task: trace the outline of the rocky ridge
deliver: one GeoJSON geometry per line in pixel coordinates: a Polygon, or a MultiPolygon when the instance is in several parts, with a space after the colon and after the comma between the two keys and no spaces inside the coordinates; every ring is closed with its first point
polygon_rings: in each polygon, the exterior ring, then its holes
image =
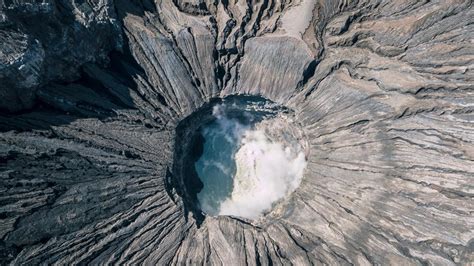
{"type": "Polygon", "coordinates": [[[474,262],[474,87],[474,12],[472,1],[292,0],[158,0],[154,1],[3,0],[0,6],[0,264],[148,263],[153,264],[342,264],[449,265],[474,262]],[[198,219],[169,181],[173,176],[173,160],[176,126],[183,119],[214,98],[235,94],[260,95],[293,110],[309,141],[308,165],[300,187],[278,208],[261,220],[253,221],[223,216],[198,219]]]}

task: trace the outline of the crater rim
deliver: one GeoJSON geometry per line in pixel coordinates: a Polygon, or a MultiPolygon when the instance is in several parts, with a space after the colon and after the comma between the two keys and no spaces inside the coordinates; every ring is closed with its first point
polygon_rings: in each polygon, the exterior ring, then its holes
{"type": "MultiPolygon", "coordinates": [[[[201,179],[195,169],[195,163],[201,157],[203,150],[196,146],[195,141],[202,141],[202,135],[197,134],[201,127],[213,122],[217,118],[213,116],[212,111],[213,107],[220,104],[231,103],[235,103],[235,101],[243,101],[245,106],[248,103],[261,103],[264,108],[262,111],[271,113],[275,117],[279,117],[283,115],[288,126],[298,135],[294,137],[299,140],[307,162],[309,154],[309,144],[301,124],[296,121],[294,110],[260,95],[238,94],[234,94],[223,97],[215,97],[210,99],[201,106],[182,119],[176,124],[174,141],[172,166],[171,171],[168,170],[166,181],[167,192],[175,199],[181,200],[183,204],[185,217],[191,214],[199,226],[205,219],[210,217],[218,219],[225,217],[235,219],[245,223],[262,225],[269,221],[276,220],[291,213],[293,207],[289,204],[292,197],[301,185],[300,184],[286,195],[273,203],[271,208],[255,219],[234,215],[211,215],[202,210],[197,195],[203,186],[201,179]]],[[[305,167],[300,182],[306,177],[307,167],[305,167]]],[[[240,110],[244,112],[247,110],[240,110]]]]}

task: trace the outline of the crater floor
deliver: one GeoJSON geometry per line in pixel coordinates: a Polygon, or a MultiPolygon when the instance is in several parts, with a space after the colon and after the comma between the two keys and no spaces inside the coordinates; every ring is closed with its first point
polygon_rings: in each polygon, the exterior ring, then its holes
{"type": "Polygon", "coordinates": [[[471,1],[367,0],[247,0],[167,0],[39,1],[19,0],[0,2],[0,264],[184,264],[267,265],[271,264],[390,265],[467,265],[474,260],[474,73],[474,9],[471,1]],[[292,111],[292,118],[302,131],[290,133],[303,141],[307,165],[298,187],[259,221],[237,217],[203,215],[193,202],[202,185],[189,170],[198,158],[180,156],[199,125],[188,122],[212,101],[232,95],[260,96],[292,111]]]}
{"type": "Polygon", "coordinates": [[[278,201],[282,201],[292,193],[300,184],[306,165],[306,157],[304,148],[307,144],[302,132],[298,127],[297,123],[293,123],[291,111],[262,98],[241,96],[233,96],[224,99],[218,103],[203,108],[181,127],[182,131],[177,133],[177,137],[185,140],[174,144],[187,147],[174,156],[178,157],[177,168],[183,167],[182,174],[174,177],[182,180],[181,185],[185,186],[186,193],[190,193],[191,205],[206,214],[214,216],[221,215],[229,215],[256,220],[265,214],[269,213],[278,201]],[[184,137],[189,131],[190,137],[184,137]]]}

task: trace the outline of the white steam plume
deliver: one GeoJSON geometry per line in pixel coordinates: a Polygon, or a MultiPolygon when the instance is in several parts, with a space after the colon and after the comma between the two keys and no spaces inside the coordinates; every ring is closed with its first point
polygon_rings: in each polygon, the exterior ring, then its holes
{"type": "Polygon", "coordinates": [[[265,135],[263,131],[256,130],[254,131],[248,130],[244,135],[241,148],[237,152],[235,157],[237,169],[236,175],[234,178],[234,186],[231,197],[222,202],[220,206],[220,215],[234,215],[254,219],[258,217],[263,213],[271,208],[273,203],[286,196],[297,188],[301,181],[306,163],[305,156],[303,151],[295,152],[279,143],[271,142],[265,135]]]}
{"type": "MultiPolygon", "coordinates": [[[[232,159],[235,159],[236,172],[233,178],[233,190],[229,196],[217,204],[218,210],[211,206],[208,201],[215,197],[207,195],[206,184],[204,188],[198,195],[202,210],[212,215],[230,215],[256,219],[271,208],[274,203],[293,192],[300,184],[306,164],[305,155],[300,145],[286,141],[282,138],[277,139],[268,136],[267,132],[278,133],[282,124],[278,124],[277,120],[258,124],[254,127],[242,124],[236,119],[228,118],[226,114],[226,106],[224,104],[214,106],[213,111],[219,130],[214,132],[206,131],[206,135],[213,134],[224,134],[223,138],[229,143],[234,143],[238,148],[232,159]]],[[[211,163],[219,168],[224,173],[228,174],[226,166],[214,161],[203,161],[202,157],[199,163],[205,167],[211,163]]],[[[251,113],[243,113],[249,115],[251,113]]]]}

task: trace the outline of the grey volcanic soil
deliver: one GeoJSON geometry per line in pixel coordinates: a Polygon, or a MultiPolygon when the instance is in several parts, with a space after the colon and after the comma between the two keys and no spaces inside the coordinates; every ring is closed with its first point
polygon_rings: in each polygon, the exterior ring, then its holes
{"type": "Polygon", "coordinates": [[[474,261],[474,11],[471,1],[436,1],[260,0],[158,0],[154,1],[2,0],[0,7],[0,264],[148,263],[153,264],[326,264],[437,265],[468,264],[474,261]],[[228,217],[202,217],[191,210],[173,180],[173,159],[176,128],[179,122],[210,100],[234,94],[260,95],[293,110],[309,141],[308,165],[301,185],[283,204],[258,222],[228,217]]]}

